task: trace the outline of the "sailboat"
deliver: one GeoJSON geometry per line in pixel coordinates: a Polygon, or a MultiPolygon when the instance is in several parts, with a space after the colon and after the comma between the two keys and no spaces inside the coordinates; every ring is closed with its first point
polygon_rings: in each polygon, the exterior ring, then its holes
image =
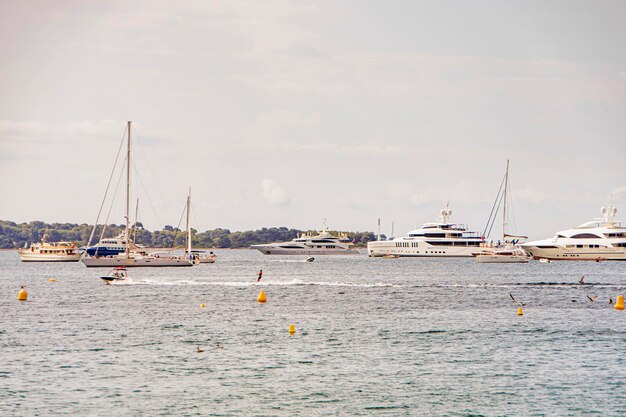
{"type": "Polygon", "coordinates": [[[151,253],[133,243],[130,234],[130,193],[131,171],[131,121],[127,121],[127,130],[128,134],[127,139],[126,172],[126,200],[125,227],[122,240],[120,239],[124,244],[124,250],[116,254],[101,256],[96,252],[93,256],[86,253],[81,260],[87,267],[174,267],[191,266],[195,265],[194,258],[191,252],[191,233],[189,224],[190,189],[187,199],[187,246],[185,256],[178,256],[168,252],[164,253],[151,253]]]}
{"type": "MultiPolygon", "coordinates": [[[[502,184],[494,203],[494,207],[499,206],[503,202],[502,221],[502,243],[492,249],[493,250],[482,253],[476,255],[477,262],[482,263],[527,263],[530,257],[520,246],[516,245],[519,241],[528,238],[525,236],[519,236],[507,234],[508,213],[507,212],[508,195],[510,183],[509,182],[509,161],[507,158],[506,170],[503,182],[504,190],[501,194],[502,184]]],[[[498,211],[494,213],[492,208],[493,221],[491,217],[486,224],[492,226],[498,211]]]]}

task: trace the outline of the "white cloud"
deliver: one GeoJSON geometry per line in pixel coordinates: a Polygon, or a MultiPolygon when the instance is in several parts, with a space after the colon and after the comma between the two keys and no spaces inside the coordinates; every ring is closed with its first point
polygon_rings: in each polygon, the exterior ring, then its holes
{"type": "Polygon", "coordinates": [[[285,190],[281,187],[273,180],[268,179],[264,179],[262,182],[262,190],[263,196],[267,202],[271,204],[271,205],[280,206],[288,205],[291,202],[285,190]]]}

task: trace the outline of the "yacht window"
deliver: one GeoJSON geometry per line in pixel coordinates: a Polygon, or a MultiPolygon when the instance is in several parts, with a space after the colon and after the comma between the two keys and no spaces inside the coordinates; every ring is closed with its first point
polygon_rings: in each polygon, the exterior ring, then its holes
{"type": "Polygon", "coordinates": [[[590,233],[582,233],[580,234],[579,234],[571,236],[571,238],[578,239],[598,238],[600,238],[600,236],[590,233]]]}

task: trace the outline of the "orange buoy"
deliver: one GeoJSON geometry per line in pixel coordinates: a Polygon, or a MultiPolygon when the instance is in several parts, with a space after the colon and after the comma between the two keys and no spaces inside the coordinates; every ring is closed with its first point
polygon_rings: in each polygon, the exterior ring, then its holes
{"type": "Polygon", "coordinates": [[[28,294],[24,286],[23,285],[18,293],[17,299],[20,301],[27,301],[28,295],[28,294]]]}
{"type": "Polygon", "coordinates": [[[519,308],[518,309],[517,315],[519,316],[522,316],[523,315],[523,311],[521,307],[519,308]]]}
{"type": "Polygon", "coordinates": [[[617,300],[614,306],[615,309],[620,310],[624,310],[624,295],[618,295],[617,298],[617,300]]]}
{"type": "Polygon", "coordinates": [[[289,329],[289,331],[290,335],[294,335],[296,333],[295,326],[294,324],[290,324],[289,329]]]}

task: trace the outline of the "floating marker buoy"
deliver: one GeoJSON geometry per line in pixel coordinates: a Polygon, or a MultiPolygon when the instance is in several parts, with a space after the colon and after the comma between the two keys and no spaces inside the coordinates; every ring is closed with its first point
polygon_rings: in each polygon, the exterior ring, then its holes
{"type": "Polygon", "coordinates": [[[50,277],[49,282],[56,282],[56,279],[55,278],[51,278],[50,277]]]}
{"type": "Polygon", "coordinates": [[[518,309],[517,314],[518,316],[522,316],[523,315],[523,311],[521,307],[519,308],[518,309]]]}
{"type": "Polygon", "coordinates": [[[624,295],[618,295],[617,298],[617,300],[614,306],[615,309],[620,310],[624,310],[624,295]]]}
{"type": "Polygon", "coordinates": [[[296,333],[295,326],[294,324],[290,324],[289,328],[289,332],[292,336],[293,335],[296,333]]]}
{"type": "Polygon", "coordinates": [[[22,286],[19,292],[18,291],[18,295],[17,299],[20,301],[27,301],[28,295],[28,294],[25,288],[23,287],[22,286]]]}
{"type": "Polygon", "coordinates": [[[203,302],[200,306],[201,308],[205,308],[206,307],[204,303],[203,302]]]}
{"type": "Polygon", "coordinates": [[[258,302],[261,303],[265,303],[267,300],[267,298],[263,290],[261,290],[257,299],[258,302]]]}

